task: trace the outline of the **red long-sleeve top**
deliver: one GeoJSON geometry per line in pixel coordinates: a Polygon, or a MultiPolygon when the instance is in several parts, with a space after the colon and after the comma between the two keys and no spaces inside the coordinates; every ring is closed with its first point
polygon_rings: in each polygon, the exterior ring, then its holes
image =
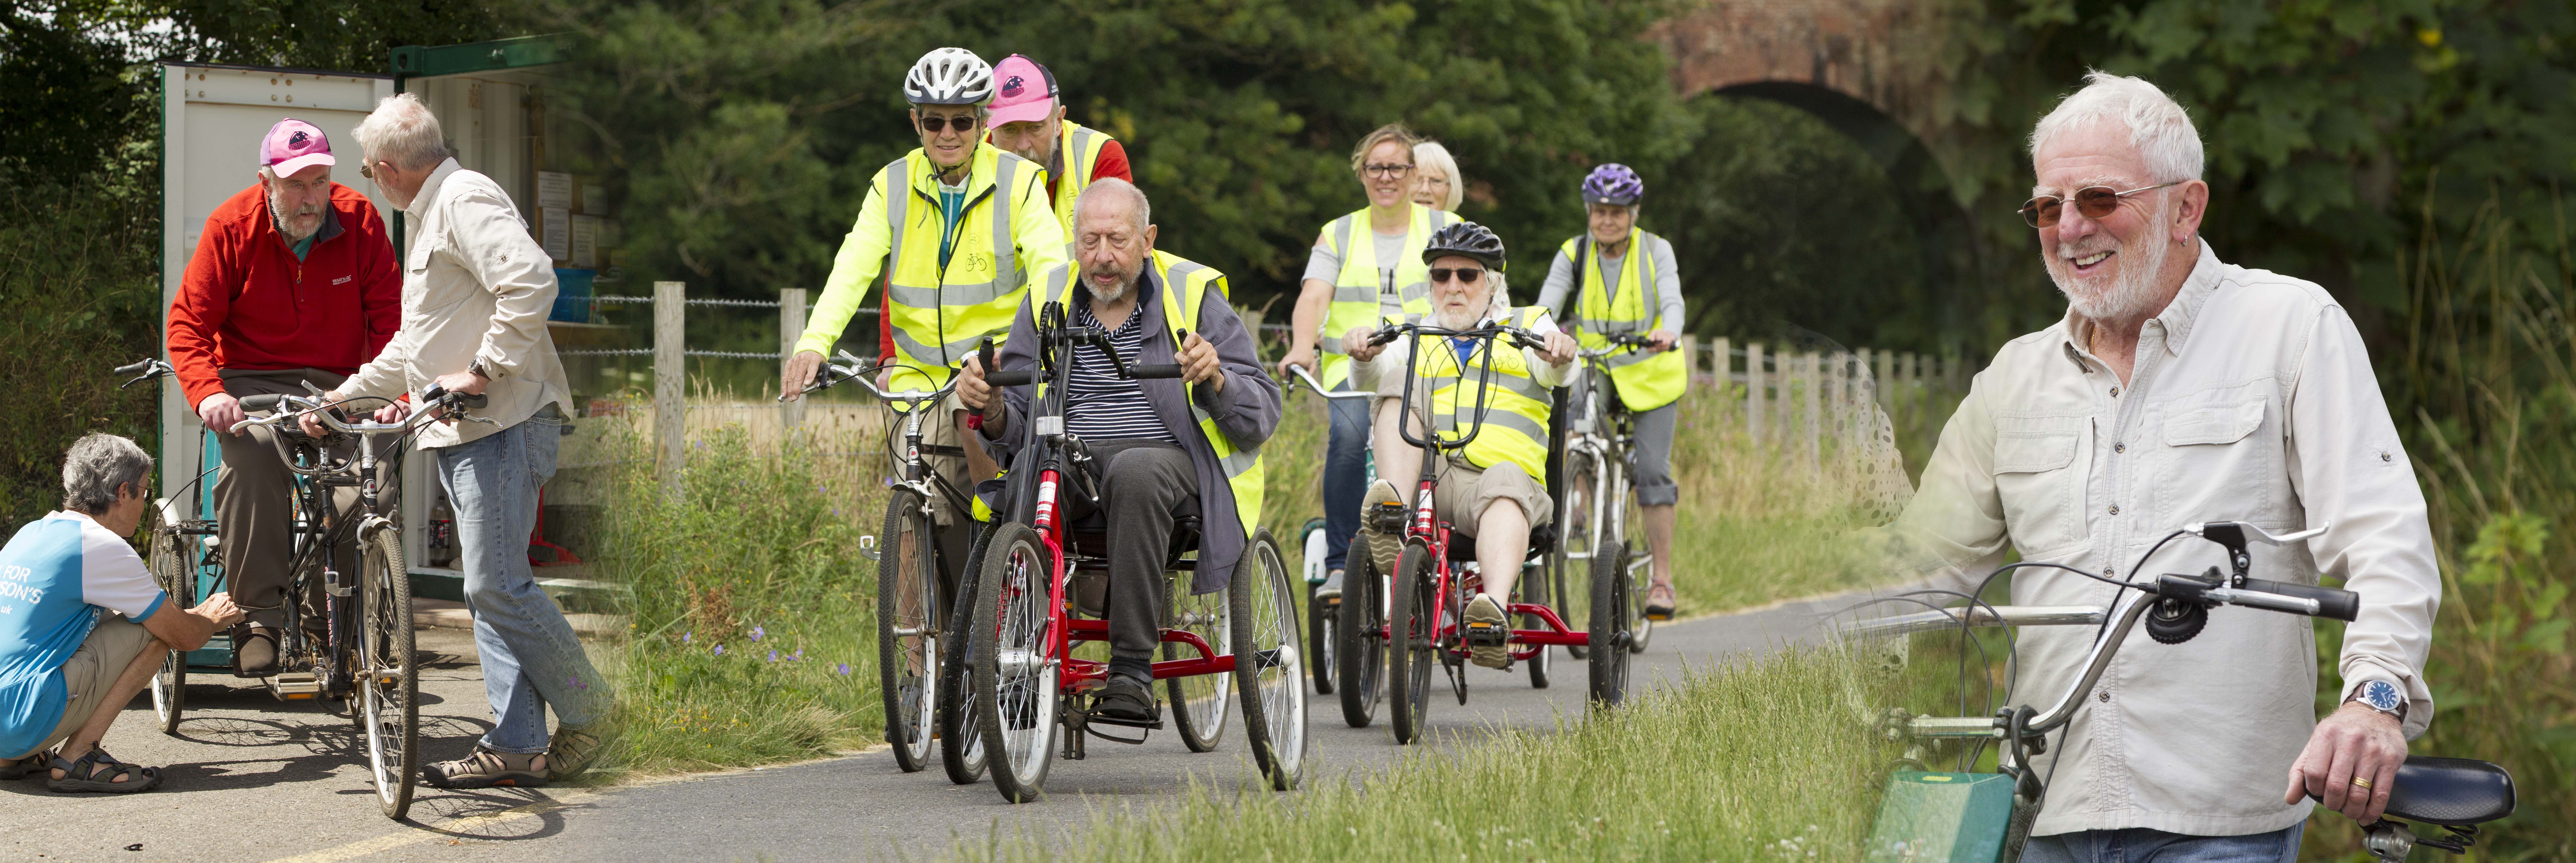
{"type": "Polygon", "coordinates": [[[271,219],[264,190],[257,183],[229,198],[209,216],[170,310],[167,326],[168,355],[191,408],[222,389],[218,369],[262,370],[316,368],[347,375],[381,351],[400,325],[401,282],[387,228],[370,201],[358,191],[336,183],[331,186],[330,212],[305,258],[299,261],[271,219]]]}

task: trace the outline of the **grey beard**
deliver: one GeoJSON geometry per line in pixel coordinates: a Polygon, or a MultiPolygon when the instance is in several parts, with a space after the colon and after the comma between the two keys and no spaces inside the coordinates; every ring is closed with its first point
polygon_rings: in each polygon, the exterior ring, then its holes
{"type": "Polygon", "coordinates": [[[1111,288],[1103,289],[1095,282],[1087,278],[1084,281],[1085,288],[1089,291],[1094,303],[1114,303],[1120,301],[1130,290],[1134,280],[1132,276],[1122,276],[1111,288]]]}
{"type": "MultiPolygon", "coordinates": [[[[2145,236],[2135,243],[2125,244],[2117,250],[2118,254],[2144,258],[2123,263],[2121,272],[2099,296],[2083,296],[2071,287],[2071,261],[2061,257],[2047,260],[2047,271],[2076,314],[2093,321],[2123,321],[2142,316],[2149,311],[2146,307],[2154,298],[2156,281],[2174,245],[2164,241],[2162,236],[2145,236]]],[[[2158,207],[2152,224],[2159,226],[2166,224],[2169,203],[2158,207]]]]}
{"type": "Polygon", "coordinates": [[[270,195],[268,202],[273,224],[280,234],[285,236],[290,243],[302,241],[319,230],[320,224],[317,220],[314,230],[298,234],[292,229],[290,216],[286,214],[279,195],[270,195]]]}

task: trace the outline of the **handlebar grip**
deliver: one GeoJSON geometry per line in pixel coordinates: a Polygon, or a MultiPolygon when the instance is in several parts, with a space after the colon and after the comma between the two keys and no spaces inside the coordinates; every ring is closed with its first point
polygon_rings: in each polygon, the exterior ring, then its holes
{"type": "Polygon", "coordinates": [[[1183,376],[1182,367],[1177,364],[1138,364],[1131,367],[1133,379],[1177,379],[1183,376]]]}
{"type": "Polygon", "coordinates": [[[139,374],[148,369],[152,365],[152,360],[149,359],[117,367],[112,370],[112,374],[120,376],[139,374]]]}
{"type": "Polygon", "coordinates": [[[282,394],[262,394],[245,397],[240,400],[241,407],[246,411],[266,411],[275,410],[286,396],[282,394]]]}
{"type": "Polygon", "coordinates": [[[2359,606],[2358,594],[2350,590],[2248,578],[2244,582],[2244,590],[2277,594],[2291,597],[2316,600],[2320,606],[2317,616],[2348,622],[2356,620],[2359,606]]]}
{"type": "Polygon", "coordinates": [[[1027,370],[1011,371],[986,372],[983,377],[988,384],[994,386],[1013,386],[1028,385],[1034,381],[1034,372],[1027,370]]]}
{"type": "Polygon", "coordinates": [[[456,394],[453,399],[460,407],[469,408],[482,408],[488,405],[488,396],[484,394],[456,394]]]}

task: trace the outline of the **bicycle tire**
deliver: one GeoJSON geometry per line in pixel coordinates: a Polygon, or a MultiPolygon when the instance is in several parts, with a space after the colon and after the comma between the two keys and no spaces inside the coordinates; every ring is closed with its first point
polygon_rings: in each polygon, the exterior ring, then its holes
{"type": "Polygon", "coordinates": [[[1337,692],[1347,726],[1358,729],[1371,725],[1384,688],[1386,663],[1385,608],[1385,588],[1371,556],[1363,552],[1352,555],[1345,576],[1344,596],[1337,610],[1335,659],[1338,679],[1337,692]]]}
{"type": "Polygon", "coordinates": [[[1420,739],[1426,726],[1432,672],[1441,661],[1436,641],[1440,623],[1434,580],[1436,573],[1428,548],[1418,541],[1408,541],[1400,552],[1390,610],[1389,678],[1390,724],[1397,743],[1408,744],[1420,739]]]}
{"type": "MultiPolygon", "coordinates": [[[[1551,607],[1552,598],[1562,593],[1552,591],[1553,553],[1539,562],[1540,571],[1531,577],[1525,572],[1523,582],[1528,603],[1551,607]]],[[[1526,664],[1532,689],[1549,689],[1552,658],[1550,648],[1542,643],[1526,664]]],[[[1524,629],[1545,630],[1547,625],[1538,615],[1522,615],[1524,629]]]]}
{"type": "MultiPolygon", "coordinates": [[[[154,582],[168,594],[168,601],[182,608],[195,606],[194,584],[181,549],[186,547],[174,525],[168,525],[157,506],[152,516],[149,565],[154,582]]],[[[184,714],[187,667],[187,651],[167,651],[150,685],[155,712],[163,733],[174,737],[184,714]]]]}
{"type": "Polygon", "coordinates": [[[969,784],[982,780],[987,769],[979,723],[975,718],[971,688],[971,633],[981,565],[992,530],[979,525],[975,530],[968,555],[948,611],[949,624],[942,630],[950,635],[942,645],[943,656],[939,670],[937,731],[943,769],[953,784],[969,784]]]}
{"type": "Polygon", "coordinates": [[[1308,705],[1305,688],[1304,658],[1296,652],[1301,640],[1290,574],[1268,530],[1257,529],[1228,586],[1235,659],[1233,677],[1241,700],[1246,739],[1258,767],[1275,791],[1295,790],[1302,782],[1306,762],[1308,705]]]}
{"type": "Polygon", "coordinates": [[[1589,619],[1589,702],[1595,709],[1615,707],[1623,702],[1628,678],[1631,652],[1626,649],[1625,613],[1631,602],[1624,543],[1605,536],[1595,548],[1592,564],[1591,605],[1589,619]]]}
{"type": "MultiPolygon", "coordinates": [[[[1557,546],[1550,556],[1555,561],[1558,581],[1557,595],[1565,599],[1557,611],[1568,622],[1588,619],[1590,565],[1578,566],[1570,550],[1594,548],[1597,538],[1590,509],[1591,489],[1597,482],[1597,459],[1585,452],[1567,452],[1565,459],[1566,478],[1560,488],[1566,492],[1566,500],[1561,503],[1559,517],[1560,532],[1557,546]],[[1583,584],[1580,590],[1567,590],[1565,582],[1573,575],[1580,575],[1583,584]]],[[[1567,645],[1565,649],[1572,659],[1587,659],[1588,646],[1567,645]]]]}
{"type": "MultiPolygon", "coordinates": [[[[1186,748],[1193,753],[1213,752],[1222,742],[1228,724],[1231,697],[1236,688],[1215,674],[1170,677],[1163,680],[1171,706],[1172,718],[1186,748]]],[[[1236,629],[1231,625],[1232,603],[1228,592],[1190,595],[1188,577],[1170,581],[1167,574],[1167,588],[1173,592],[1172,630],[1192,632],[1210,645],[1213,657],[1234,654],[1236,629]]],[[[1200,655],[1195,648],[1176,642],[1164,642],[1160,649],[1164,660],[1196,659],[1200,655]]]]}
{"type": "MultiPolygon", "coordinates": [[[[1336,636],[1333,631],[1338,620],[1338,603],[1326,603],[1318,600],[1314,594],[1320,585],[1309,584],[1306,593],[1306,633],[1308,644],[1303,663],[1310,669],[1315,693],[1319,695],[1334,695],[1336,666],[1335,655],[1336,636]]],[[[1301,548],[1310,565],[1314,565],[1313,558],[1320,552],[1315,541],[1325,528],[1323,519],[1309,519],[1301,532],[1301,548]]]]}
{"type": "Polygon", "coordinates": [[[383,813],[392,820],[405,818],[419,774],[419,737],[418,668],[410,579],[396,531],[388,527],[371,532],[362,542],[359,582],[363,598],[359,637],[359,686],[366,723],[369,763],[383,813]]]}
{"type": "Polygon", "coordinates": [[[1058,714],[1061,660],[1044,656],[1056,636],[1051,621],[1059,599],[1054,593],[1053,560],[1034,528],[1014,522],[998,525],[982,566],[973,631],[992,635],[975,641],[973,671],[974,705],[994,786],[1005,800],[1018,804],[1041,799],[1061,727],[1058,714]]]}
{"type": "Polygon", "coordinates": [[[901,772],[917,772],[927,768],[935,738],[939,652],[938,581],[935,572],[935,527],[922,510],[923,500],[917,492],[899,488],[890,495],[878,549],[879,556],[877,633],[879,674],[884,713],[884,734],[901,772]]]}

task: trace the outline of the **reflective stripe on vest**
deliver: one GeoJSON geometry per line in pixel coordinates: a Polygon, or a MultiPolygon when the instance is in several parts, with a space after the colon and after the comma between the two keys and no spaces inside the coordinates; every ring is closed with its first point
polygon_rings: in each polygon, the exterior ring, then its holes
{"type": "Polygon", "coordinates": [[[1052,206],[1070,241],[1074,227],[1074,206],[1081,191],[1093,182],[1099,154],[1113,138],[1105,133],[1065,120],[1060,123],[1061,129],[1057,152],[1065,167],[1067,176],[1054,183],[1052,206]]]}
{"type": "MultiPolygon", "coordinates": [[[[1239,523],[1247,540],[1261,517],[1267,474],[1259,447],[1238,449],[1194,398],[1186,398],[1188,384],[1182,384],[1190,413],[1225,473],[1239,523]]],[[[1167,330],[1176,349],[1184,331],[1196,330],[1199,311],[1212,284],[1217,286],[1221,302],[1224,295],[1221,272],[1158,250],[1152,253],[1152,265],[1163,286],[1161,294],[1167,330]]],[[[1071,290],[1079,281],[1071,267],[1055,267],[1044,276],[1043,295],[1071,310],[1071,290]]],[[[1047,385],[1042,378],[1035,389],[1035,398],[1044,398],[1047,385]]],[[[1142,357],[1128,357],[1127,363],[1143,362],[1142,357]]]]}
{"type": "Polygon", "coordinates": [[[883,181],[888,192],[889,254],[886,289],[891,308],[890,327],[897,363],[911,368],[896,370],[891,387],[931,389],[943,385],[953,367],[975,352],[983,338],[1006,339],[1026,283],[1018,268],[1012,217],[1012,203],[1037,176],[1022,159],[985,144],[979,145],[969,166],[968,199],[955,230],[949,264],[941,268],[939,250],[945,226],[936,192],[935,167],[918,151],[886,167],[883,181]]]}
{"type": "MultiPolygon", "coordinates": [[[[1462,453],[1469,463],[1481,469],[1507,461],[1521,466],[1535,481],[1545,484],[1551,405],[1549,389],[1536,382],[1523,352],[1498,339],[1481,348],[1474,363],[1461,367],[1454,347],[1446,337],[1419,337],[1414,348],[1417,376],[1430,393],[1430,402],[1425,408],[1434,429],[1443,433],[1458,433],[1476,426],[1479,381],[1486,377],[1483,367],[1492,367],[1481,429],[1462,453]]],[[[1531,327],[1545,312],[1528,306],[1514,313],[1516,326],[1531,327]]]]}
{"type": "MultiPolygon", "coordinates": [[[[1588,256],[1578,252],[1586,237],[1568,239],[1560,250],[1570,261],[1589,256],[1580,274],[1580,299],[1568,315],[1577,340],[1584,348],[1597,349],[1607,344],[1606,334],[1625,333],[1642,335],[1657,329],[1660,306],[1660,274],[1648,248],[1655,235],[1632,227],[1615,291],[1605,286],[1598,244],[1593,245],[1588,256]]],[[[1688,368],[1679,350],[1656,353],[1632,351],[1615,354],[1605,360],[1622,402],[1632,411],[1647,411],[1678,400],[1688,385],[1688,368]]],[[[1664,329],[1678,330],[1682,322],[1668,322],[1664,329]]]]}
{"type": "Polygon", "coordinates": [[[1327,387],[1337,386],[1348,377],[1350,359],[1343,352],[1341,337],[1351,329],[1375,329],[1382,321],[1416,319],[1430,312],[1428,265],[1420,257],[1432,233],[1454,221],[1452,214],[1409,202],[1411,219],[1395,265],[1395,297],[1382,296],[1386,288],[1379,270],[1367,208],[1329,222],[1323,233],[1343,265],[1336,277],[1333,299],[1318,345],[1323,353],[1320,379],[1327,387]]]}

